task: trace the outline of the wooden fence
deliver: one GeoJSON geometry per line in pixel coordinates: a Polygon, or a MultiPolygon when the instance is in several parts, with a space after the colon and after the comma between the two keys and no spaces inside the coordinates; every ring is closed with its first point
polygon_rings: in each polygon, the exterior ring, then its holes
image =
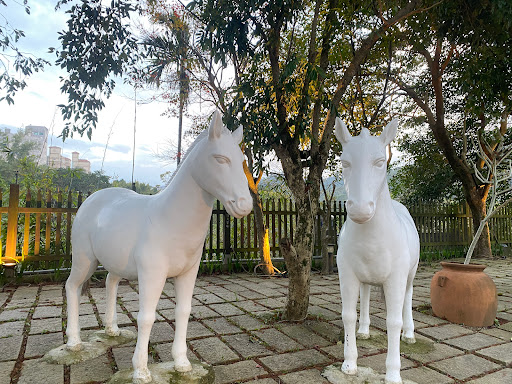
{"type": "MultiPolygon", "coordinates": [[[[71,230],[72,220],[83,200],[82,194],[44,191],[37,191],[34,198],[31,190],[20,196],[19,185],[13,184],[10,188],[8,205],[4,207],[2,203],[2,195],[0,191],[0,263],[6,264],[22,261],[50,261],[71,259],[71,230]]],[[[471,213],[466,205],[432,205],[418,204],[409,208],[418,229],[422,251],[438,252],[457,249],[462,250],[469,245],[472,238],[472,226],[471,213]]],[[[222,261],[227,257],[238,259],[258,259],[258,251],[254,212],[242,219],[235,219],[228,215],[218,201],[214,207],[209,229],[204,246],[204,261],[222,261]]],[[[279,240],[286,236],[293,240],[296,223],[296,206],[291,200],[276,199],[264,202],[264,221],[269,230],[270,249],[273,257],[279,257],[279,240]]],[[[512,245],[512,205],[501,209],[490,222],[491,241],[496,244],[512,245]]],[[[331,209],[332,233],[336,234],[329,241],[336,245],[336,238],[346,218],[346,213],[343,202],[333,202],[331,209]]],[[[321,215],[316,218],[314,255],[321,255],[321,229],[324,224],[321,215]]],[[[321,203],[321,208],[325,210],[325,203],[321,203]]]]}

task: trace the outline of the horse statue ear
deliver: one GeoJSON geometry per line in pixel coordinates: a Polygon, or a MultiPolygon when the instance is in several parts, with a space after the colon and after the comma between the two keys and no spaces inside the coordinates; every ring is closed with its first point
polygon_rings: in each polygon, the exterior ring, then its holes
{"type": "Polygon", "coordinates": [[[380,136],[381,141],[383,142],[384,146],[386,146],[392,142],[395,138],[397,133],[398,124],[398,120],[394,118],[391,122],[386,125],[382,132],[380,136]]]}
{"type": "Polygon", "coordinates": [[[339,117],[336,117],[335,124],[335,135],[338,140],[342,145],[348,143],[352,137],[346,126],[339,117]]]}
{"type": "Polygon", "coordinates": [[[209,139],[216,139],[220,137],[224,129],[222,121],[222,117],[221,113],[217,110],[216,110],[213,115],[209,129],[209,139]]]}
{"type": "Polygon", "coordinates": [[[238,145],[242,142],[243,138],[243,128],[241,124],[232,134],[232,136],[235,141],[238,145]]]}

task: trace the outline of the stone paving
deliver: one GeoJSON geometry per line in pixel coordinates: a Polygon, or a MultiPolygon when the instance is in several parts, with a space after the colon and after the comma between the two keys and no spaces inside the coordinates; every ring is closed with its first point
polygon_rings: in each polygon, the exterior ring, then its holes
{"type": "MultiPolygon", "coordinates": [[[[314,273],[311,280],[310,315],[302,324],[276,321],[276,311],[283,307],[286,299],[288,279],[284,278],[266,278],[245,274],[200,276],[195,288],[188,334],[189,355],[213,365],[217,384],[241,383],[262,384],[319,384],[328,382],[320,375],[326,366],[343,361],[341,307],[337,275],[322,276],[314,273]]],[[[434,272],[439,269],[438,264],[420,266],[415,282],[414,311],[418,348],[402,348],[402,377],[423,384],[465,383],[480,384],[497,384],[512,383],[512,264],[506,260],[486,261],[486,271],[495,281],[500,296],[496,326],[478,329],[448,323],[429,314],[429,285],[434,272]]],[[[65,342],[66,311],[63,284],[7,285],[0,293],[0,383],[23,384],[53,384],[104,383],[118,370],[131,367],[134,342],[109,349],[107,353],[94,359],[71,366],[50,365],[42,361],[44,353],[65,342]]],[[[171,361],[171,347],[174,334],[174,284],[169,280],[165,286],[157,310],[158,314],[150,339],[150,362],[171,361]]],[[[381,373],[385,372],[385,312],[376,292],[372,292],[371,311],[371,340],[358,342],[360,364],[381,373]]],[[[83,339],[102,327],[105,310],[105,289],[93,286],[82,300],[80,315],[83,339]]],[[[124,282],[119,286],[118,315],[120,326],[135,331],[138,306],[137,284],[124,282]]]]}

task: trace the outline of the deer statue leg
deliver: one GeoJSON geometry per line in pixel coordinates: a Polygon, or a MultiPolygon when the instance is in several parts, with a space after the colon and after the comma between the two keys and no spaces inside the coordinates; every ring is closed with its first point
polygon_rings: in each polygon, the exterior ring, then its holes
{"type": "Polygon", "coordinates": [[[386,362],[386,369],[385,384],[402,384],[400,373],[401,364],[400,359],[400,335],[403,323],[402,314],[406,285],[405,279],[397,275],[390,277],[388,281],[384,285],[384,290],[387,310],[386,321],[388,344],[388,348],[386,362]]]}
{"type": "Polygon", "coordinates": [[[97,267],[98,263],[93,257],[89,258],[84,254],[77,251],[74,256],[71,272],[65,284],[66,291],[67,311],[67,326],[66,330],[67,340],[66,348],[72,351],[78,351],[83,348],[80,336],[79,313],[79,306],[81,293],[83,286],[93,274],[97,267]]]}
{"type": "Polygon", "coordinates": [[[364,339],[368,339],[370,336],[369,332],[370,320],[369,313],[370,293],[371,285],[362,283],[360,289],[360,307],[359,328],[357,332],[357,338],[364,339]]]}
{"type": "Polygon", "coordinates": [[[119,336],[120,332],[117,323],[117,313],[116,306],[118,287],[121,277],[113,274],[112,273],[108,273],[106,281],[106,292],[107,296],[106,301],[105,328],[105,333],[109,336],[119,336]]]}
{"type": "Polygon", "coordinates": [[[176,328],[172,349],[172,354],[174,361],[176,370],[180,372],[186,372],[192,369],[192,367],[187,357],[187,352],[186,337],[189,318],[191,310],[191,304],[195,282],[200,261],[200,254],[199,256],[198,262],[188,271],[183,274],[176,277],[175,282],[176,306],[175,310],[176,328]]]}
{"type": "Polygon", "coordinates": [[[342,371],[346,374],[353,375],[357,373],[357,359],[358,355],[356,343],[357,302],[359,294],[360,283],[356,276],[347,268],[340,269],[340,283],[342,302],[342,319],[344,327],[344,361],[342,365],[342,371]]]}
{"type": "Polygon", "coordinates": [[[413,280],[412,278],[408,281],[405,295],[403,309],[403,327],[402,340],[407,343],[412,344],[416,342],[414,331],[414,323],[412,311],[413,284],[413,280]]]}
{"type": "Polygon", "coordinates": [[[134,370],[133,375],[133,384],[139,384],[148,383],[152,380],[151,375],[147,366],[148,356],[148,346],[151,330],[156,317],[156,308],[166,280],[166,275],[157,270],[148,268],[144,269],[148,265],[139,268],[143,269],[138,271],[139,277],[139,312],[137,317],[138,333],[136,346],[132,360],[134,370]]]}

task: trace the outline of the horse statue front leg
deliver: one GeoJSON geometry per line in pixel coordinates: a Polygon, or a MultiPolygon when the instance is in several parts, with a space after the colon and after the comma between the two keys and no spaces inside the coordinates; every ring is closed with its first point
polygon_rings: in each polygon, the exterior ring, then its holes
{"type": "Polygon", "coordinates": [[[148,265],[139,266],[138,276],[139,286],[139,312],[137,317],[138,333],[136,346],[132,360],[134,370],[133,375],[133,384],[144,384],[152,381],[151,375],[147,366],[148,358],[148,346],[151,330],[156,317],[156,308],[162,292],[167,276],[157,269],[150,269],[148,265]]]}
{"type": "Polygon", "coordinates": [[[346,266],[340,269],[340,283],[342,302],[342,319],[344,327],[344,361],[342,365],[342,372],[349,375],[355,375],[357,372],[357,361],[358,353],[356,343],[357,300],[358,301],[360,286],[360,282],[350,269],[346,266]]]}
{"type": "Polygon", "coordinates": [[[370,323],[369,311],[370,297],[370,290],[371,286],[368,284],[362,283],[360,289],[360,309],[359,324],[359,328],[357,332],[357,339],[369,339],[370,337],[369,329],[370,323]]]}
{"type": "Polygon", "coordinates": [[[199,254],[197,263],[185,273],[175,277],[175,291],[176,297],[175,320],[176,327],[175,334],[175,338],[173,342],[172,351],[176,371],[181,372],[191,371],[192,367],[187,357],[187,352],[186,337],[189,318],[191,310],[191,304],[195,282],[201,258],[201,254],[199,254]]]}
{"type": "Polygon", "coordinates": [[[400,357],[400,338],[403,322],[402,314],[404,302],[404,298],[406,289],[406,279],[397,275],[390,277],[388,281],[384,284],[384,290],[387,310],[386,319],[386,323],[388,343],[388,348],[386,360],[386,369],[385,384],[402,384],[400,373],[401,364],[400,357]]]}

